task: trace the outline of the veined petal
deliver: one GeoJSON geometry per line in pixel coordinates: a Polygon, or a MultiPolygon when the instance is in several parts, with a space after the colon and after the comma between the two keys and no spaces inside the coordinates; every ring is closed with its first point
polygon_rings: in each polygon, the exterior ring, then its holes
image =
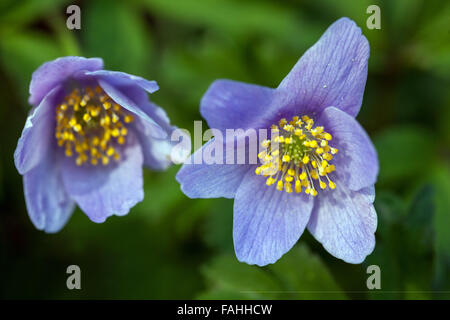
{"type": "Polygon", "coordinates": [[[363,195],[367,196],[368,201],[371,203],[373,203],[375,199],[375,189],[374,185],[368,187],[360,189],[361,190],[357,191],[363,195]]]}
{"type": "Polygon", "coordinates": [[[358,114],[362,100],[367,76],[368,60],[370,51],[368,41],[361,33],[361,29],[351,20],[347,18],[341,18],[330,26],[315,45],[310,48],[300,59],[279,86],[278,89],[286,94],[286,104],[281,112],[287,117],[300,114],[319,115],[327,106],[334,106],[354,117],[358,114]]]}
{"type": "Polygon", "coordinates": [[[87,75],[94,76],[98,79],[103,79],[114,85],[122,87],[123,86],[132,86],[136,85],[143,89],[149,93],[155,93],[159,88],[156,81],[147,80],[141,77],[129,74],[123,72],[104,70],[97,70],[99,71],[88,72],[84,73],[87,75]]]}
{"type": "Polygon", "coordinates": [[[171,154],[172,148],[173,146],[171,142],[168,138],[157,138],[153,137],[153,127],[146,121],[142,119],[136,119],[133,128],[141,146],[142,151],[144,159],[144,165],[149,168],[155,170],[164,170],[172,165],[171,154]]]}
{"type": "Polygon", "coordinates": [[[57,232],[64,227],[71,215],[75,207],[74,201],[69,197],[65,190],[61,178],[60,167],[53,152],[42,159],[37,166],[25,173],[23,177],[24,191],[27,209],[29,215],[31,220],[37,229],[42,230],[48,233],[53,233],[57,232]]]}
{"type": "Polygon", "coordinates": [[[137,105],[133,98],[124,93],[124,89],[114,85],[109,82],[101,79],[97,81],[102,88],[116,103],[148,122],[148,125],[152,127],[152,135],[156,138],[163,138],[167,137],[167,133],[151,118],[137,105]]]}
{"type": "Polygon", "coordinates": [[[54,125],[56,101],[61,97],[61,87],[57,86],[52,89],[45,97],[38,106],[33,109],[27,119],[23,130],[15,151],[14,156],[15,165],[20,174],[23,174],[35,167],[47,154],[52,145],[55,141],[54,134],[54,125]]]}
{"type": "Polygon", "coordinates": [[[338,148],[339,152],[334,157],[333,162],[336,168],[336,174],[339,180],[347,187],[351,190],[358,190],[375,184],[379,169],[378,160],[376,150],[366,132],[354,118],[342,111],[334,107],[330,107],[325,109],[319,121],[332,134],[334,146],[338,148]]]}
{"type": "Polygon", "coordinates": [[[105,167],[100,165],[94,166],[89,165],[77,166],[74,162],[72,158],[64,158],[62,175],[65,188],[69,194],[92,221],[99,223],[104,222],[106,218],[114,214],[119,216],[126,215],[133,206],[143,200],[143,174],[142,170],[143,160],[142,150],[139,144],[130,132],[123,156],[119,163],[115,164],[111,164],[105,167]]]}
{"type": "Polygon", "coordinates": [[[275,262],[295,244],[303,232],[309,220],[313,204],[313,198],[304,194],[281,192],[273,187],[266,186],[264,177],[256,175],[252,169],[245,176],[236,193],[234,205],[233,236],[236,255],[239,261],[262,266],[275,262]]]}
{"type": "Polygon", "coordinates": [[[188,164],[184,164],[177,174],[176,179],[180,183],[181,189],[189,198],[215,198],[220,197],[229,198],[233,198],[244,176],[251,166],[244,164],[237,164],[237,160],[238,148],[246,148],[243,152],[248,154],[248,150],[246,142],[241,144],[236,141],[236,148],[231,155],[227,152],[228,148],[226,144],[213,138],[194,153],[191,157],[188,164]],[[200,163],[196,163],[197,159],[205,159],[204,153],[212,144],[217,144],[217,146],[223,150],[223,159],[221,164],[210,164],[203,161],[200,163]],[[227,158],[233,157],[232,164],[227,164],[227,158]]]}
{"type": "Polygon", "coordinates": [[[99,58],[88,58],[72,56],[64,57],[42,64],[33,74],[29,90],[30,93],[29,103],[35,106],[41,103],[42,99],[55,87],[78,72],[87,70],[90,71],[100,70],[103,66],[103,60],[99,58]]]}
{"type": "Polygon", "coordinates": [[[164,110],[155,104],[149,101],[147,93],[139,87],[133,86],[123,86],[123,91],[126,95],[132,98],[136,105],[162,129],[166,134],[164,138],[155,137],[154,126],[146,120],[139,117],[136,120],[133,126],[136,135],[142,148],[145,166],[155,170],[164,170],[172,164],[171,157],[170,159],[173,144],[170,140],[172,132],[176,128],[170,124],[169,118],[164,110]]]}
{"type": "Polygon", "coordinates": [[[271,124],[267,118],[271,116],[272,111],[277,109],[274,106],[278,107],[275,101],[275,89],[229,80],[215,80],[204,95],[201,101],[200,111],[202,115],[207,121],[210,128],[218,129],[224,132],[227,129],[235,129],[239,128],[245,130],[249,128],[266,128],[271,124]]]}
{"type": "Polygon", "coordinates": [[[318,196],[308,225],[308,229],[311,233],[323,246],[332,255],[349,263],[357,264],[363,262],[366,257],[373,251],[375,244],[375,233],[377,225],[377,216],[373,204],[374,191],[372,187],[366,188],[359,191],[352,191],[347,188],[344,183],[337,181],[335,190],[325,190],[318,196]]]}

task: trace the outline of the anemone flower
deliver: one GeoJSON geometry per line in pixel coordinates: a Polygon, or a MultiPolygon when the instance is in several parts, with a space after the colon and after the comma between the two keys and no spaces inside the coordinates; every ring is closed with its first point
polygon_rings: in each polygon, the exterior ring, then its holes
{"type": "MultiPolygon", "coordinates": [[[[369,52],[369,43],[354,22],[345,17],[332,24],[315,45],[304,54],[276,89],[226,80],[216,80],[206,92],[201,102],[201,112],[210,127],[224,133],[228,129],[240,129],[244,131],[265,129],[270,131],[269,139],[259,140],[261,145],[256,164],[185,164],[177,175],[182,191],[190,198],[212,198],[217,197],[234,198],[233,229],[234,246],[237,257],[240,261],[261,266],[275,262],[296,243],[306,228],[323,246],[332,255],[349,263],[361,263],[374,248],[377,217],[373,205],[375,195],[374,188],[378,172],[378,163],[376,151],[369,137],[355,118],[360,110],[366,81],[369,52]]],[[[204,152],[209,143],[196,152],[192,158],[204,152]]],[[[233,140],[234,152],[240,147],[233,140]]],[[[243,146],[248,149],[248,142],[243,146]]],[[[225,146],[226,139],[221,142],[225,146]]]]}
{"type": "Polygon", "coordinates": [[[103,70],[103,60],[98,58],[64,57],[43,64],[32,74],[29,102],[33,107],[27,119],[14,155],[16,168],[23,177],[24,191],[28,214],[36,228],[50,233],[59,231],[67,222],[77,204],[93,222],[102,222],[111,215],[125,215],[137,203],[143,200],[143,177],[142,166],[162,170],[170,165],[169,155],[170,147],[168,136],[172,129],[164,111],[149,101],[147,93],[158,91],[158,83],[125,73],[103,70]]]}

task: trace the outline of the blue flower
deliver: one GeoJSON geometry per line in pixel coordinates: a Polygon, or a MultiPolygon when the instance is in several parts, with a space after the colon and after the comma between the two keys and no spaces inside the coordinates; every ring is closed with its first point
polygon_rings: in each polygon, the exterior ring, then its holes
{"type": "MultiPolygon", "coordinates": [[[[276,89],[226,80],[215,81],[205,94],[201,102],[201,112],[210,127],[220,130],[225,137],[225,129],[268,129],[272,133],[267,140],[260,141],[261,147],[257,164],[185,164],[177,175],[182,191],[191,198],[212,198],[217,197],[234,198],[233,235],[235,252],[240,261],[261,266],[275,262],[296,243],[306,228],[323,246],[332,255],[349,263],[361,263],[374,248],[377,217],[373,205],[375,195],[374,188],[378,172],[378,163],[376,151],[367,134],[355,119],[361,107],[366,79],[369,54],[369,43],[354,22],[345,17],[331,25],[318,42],[305,53],[276,89]]],[[[245,133],[232,140],[235,154],[241,147],[249,154],[245,133]]],[[[209,143],[194,154],[194,158],[204,153],[209,143]]],[[[221,140],[224,148],[229,140],[221,140]]]]}
{"type": "Polygon", "coordinates": [[[43,64],[33,74],[30,86],[29,103],[34,106],[28,117],[14,155],[16,168],[23,177],[24,191],[28,213],[35,227],[50,233],[59,231],[68,221],[76,204],[95,222],[102,222],[111,215],[126,215],[132,207],[144,198],[142,165],[159,170],[169,167],[170,144],[168,138],[172,128],[164,111],[148,100],[147,92],[152,93],[158,90],[157,82],[120,72],[102,70],[103,62],[100,58],[64,57],[43,64]]]}

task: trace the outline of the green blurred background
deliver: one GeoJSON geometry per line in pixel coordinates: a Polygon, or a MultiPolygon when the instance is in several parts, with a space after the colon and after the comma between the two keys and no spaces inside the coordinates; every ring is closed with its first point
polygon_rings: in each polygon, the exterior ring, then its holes
{"type": "Polygon", "coordinates": [[[0,298],[56,298],[83,299],[124,298],[129,299],[258,298],[313,299],[319,298],[404,299],[418,298],[433,299],[450,298],[450,167],[449,162],[450,128],[450,2],[411,0],[368,1],[302,0],[273,1],[263,0],[136,0],[130,1],[0,0],[0,298]],[[315,42],[330,24],[344,15],[356,21],[370,42],[369,72],[363,106],[358,118],[376,144],[381,165],[375,204],[379,219],[376,248],[362,265],[350,265],[332,257],[306,232],[295,247],[274,265],[262,268],[239,263],[234,256],[232,237],[232,199],[190,200],[182,194],[174,178],[179,166],[174,166],[166,172],[145,172],[145,200],[124,217],[112,217],[102,224],[94,224],[78,209],[64,229],[57,234],[49,235],[35,229],[26,212],[21,178],[13,165],[13,153],[30,108],[27,104],[28,87],[32,72],[42,63],[60,56],[73,55],[103,58],[107,69],[124,71],[158,81],[161,89],[150,98],[165,108],[173,124],[193,131],[193,120],[200,120],[199,101],[209,84],[216,78],[228,78],[267,86],[276,87],[306,49],[315,42]],[[82,272],[82,291],[66,289],[66,267],[72,264],[80,265],[82,272]],[[66,6],[77,3],[81,8],[82,30],[69,31],[66,27],[66,6]],[[382,275],[380,291],[368,291],[366,285],[366,267],[372,264],[380,265],[382,275]],[[368,30],[366,9],[372,3],[381,7],[381,30],[368,30]]]}

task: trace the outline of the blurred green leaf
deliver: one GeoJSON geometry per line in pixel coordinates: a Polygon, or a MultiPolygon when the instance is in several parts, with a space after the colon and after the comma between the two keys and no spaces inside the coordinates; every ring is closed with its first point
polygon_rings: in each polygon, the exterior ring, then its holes
{"type": "Polygon", "coordinates": [[[404,201],[395,194],[391,192],[385,191],[377,192],[375,202],[375,206],[378,218],[378,224],[376,233],[384,239],[388,239],[391,235],[392,227],[402,222],[405,218],[407,211],[404,201]]]}
{"type": "Polygon", "coordinates": [[[411,126],[397,126],[386,130],[379,134],[374,139],[374,143],[378,152],[380,165],[379,182],[384,183],[398,182],[402,180],[406,182],[408,178],[417,177],[429,173],[430,167],[432,167],[436,152],[436,144],[432,134],[423,128],[411,126]]]}
{"type": "Polygon", "coordinates": [[[371,0],[349,1],[344,1],[322,0],[320,1],[308,0],[304,2],[306,2],[310,5],[315,7],[316,9],[326,13],[327,17],[328,15],[330,19],[337,19],[344,16],[349,18],[355,21],[358,25],[362,27],[366,25],[366,19],[370,16],[366,14],[366,9],[369,5],[373,4],[380,5],[380,0],[371,0]]]}
{"type": "Polygon", "coordinates": [[[434,198],[435,188],[431,185],[425,185],[424,187],[420,188],[410,205],[409,211],[404,221],[404,224],[407,234],[410,238],[404,240],[415,254],[424,254],[431,251],[433,235],[433,220],[435,212],[434,198]]]}
{"type": "MultiPolygon", "coordinates": [[[[3,165],[0,157],[0,201],[1,203],[4,199],[3,181],[3,165]]],[[[3,152],[2,148],[0,146],[0,152],[3,152]]]]}
{"type": "MultiPolygon", "coordinates": [[[[158,223],[144,219],[141,213],[135,212],[134,207],[126,217],[112,217],[102,224],[94,224],[81,212],[77,210],[66,228],[60,233],[54,236],[55,240],[48,244],[55,250],[60,250],[61,245],[65,248],[59,256],[61,260],[55,264],[60,266],[68,261],[78,264],[85,273],[83,291],[79,297],[90,298],[103,298],[120,297],[125,299],[184,298],[191,297],[202,285],[200,275],[198,271],[198,254],[182,248],[175,238],[169,220],[163,220],[158,223]],[[79,236],[87,233],[91,236],[79,236]],[[184,271],[180,272],[181,264],[184,271]]],[[[65,290],[65,298],[71,298],[76,297],[76,292],[65,290]]],[[[43,234],[40,238],[47,236],[43,234]]]]}
{"type": "Polygon", "coordinates": [[[152,62],[152,49],[151,36],[144,27],[142,17],[138,9],[130,5],[120,1],[114,1],[101,0],[97,1],[90,1],[83,7],[82,36],[87,56],[97,56],[103,58],[108,69],[118,70],[144,76],[148,76],[149,70],[149,66],[152,62]]]}
{"type": "Polygon", "coordinates": [[[398,299],[402,297],[400,290],[403,286],[403,279],[401,261],[399,255],[402,251],[402,239],[403,233],[402,224],[407,214],[407,208],[405,202],[392,192],[383,191],[377,193],[375,201],[375,206],[378,218],[377,233],[376,231],[377,240],[375,248],[372,254],[367,257],[364,265],[379,265],[381,272],[381,291],[368,291],[369,297],[373,299],[398,299]]]}
{"type": "Polygon", "coordinates": [[[414,61],[418,65],[423,68],[427,68],[442,76],[448,81],[450,80],[448,70],[450,70],[450,3],[446,2],[446,3],[439,2],[436,6],[432,16],[422,22],[424,23],[414,25],[418,30],[414,40],[415,40],[414,46],[410,49],[409,55],[414,61]]]}
{"type": "Polygon", "coordinates": [[[276,263],[268,267],[273,271],[274,275],[281,281],[287,293],[281,294],[281,298],[312,299],[346,299],[345,293],[337,284],[328,270],[319,257],[311,253],[306,245],[298,245],[293,248],[276,263]]]}
{"type": "Polygon", "coordinates": [[[43,63],[47,61],[52,60],[62,55],[60,48],[56,45],[52,39],[41,33],[26,33],[24,34],[14,34],[0,38],[0,59],[2,66],[15,83],[24,104],[27,104],[29,82],[30,82],[33,71],[43,63]]]}
{"type": "MultiPolygon", "coordinates": [[[[438,168],[433,176],[433,180],[436,186],[435,199],[435,212],[434,227],[436,235],[435,236],[435,276],[433,286],[435,290],[448,290],[450,287],[450,236],[449,228],[450,224],[450,172],[448,166],[442,166],[438,168]]],[[[442,298],[441,294],[436,296],[442,298]]],[[[449,293],[446,298],[450,298],[449,293]]]]}
{"type": "Polygon", "coordinates": [[[225,288],[213,288],[199,294],[196,298],[202,300],[238,300],[253,299],[248,296],[248,294],[237,292],[237,291],[225,288]]]}
{"type": "Polygon", "coordinates": [[[344,291],[339,287],[328,270],[319,257],[312,254],[304,244],[293,248],[274,264],[264,268],[248,265],[244,263],[239,263],[234,254],[225,254],[218,256],[203,268],[203,273],[210,284],[208,289],[198,297],[209,299],[221,298],[234,299],[242,298],[259,299],[271,298],[294,299],[313,299],[317,298],[334,299],[342,299],[346,298],[344,291]]]}
{"type": "Polygon", "coordinates": [[[402,43],[409,41],[417,28],[414,28],[416,20],[420,15],[423,2],[422,0],[397,0],[395,1],[383,0],[380,5],[382,18],[385,23],[384,27],[390,29],[390,38],[394,41],[399,41],[402,43]],[[411,19],[402,19],[406,15],[411,19]]]}
{"type": "MultiPolygon", "coordinates": [[[[402,291],[403,287],[402,269],[400,260],[398,256],[398,245],[390,242],[396,240],[394,235],[385,239],[378,239],[374,251],[366,259],[364,263],[367,266],[372,265],[376,265],[380,267],[381,275],[381,290],[369,290],[367,291],[369,299],[400,299],[404,296],[402,291]]],[[[398,231],[393,228],[393,232],[398,231]]]]}
{"type": "Polygon", "coordinates": [[[418,189],[410,204],[407,216],[402,224],[404,231],[401,241],[401,245],[399,253],[403,267],[403,276],[405,288],[405,298],[410,299],[416,299],[431,298],[431,289],[433,270],[433,245],[434,231],[433,220],[435,213],[434,199],[435,195],[435,186],[426,184],[418,189]]]}
{"type": "Polygon", "coordinates": [[[78,42],[76,38],[77,31],[70,30],[65,27],[66,22],[60,15],[56,15],[49,19],[49,23],[52,29],[56,35],[58,43],[64,56],[81,56],[80,48],[78,42]]]}
{"type": "Polygon", "coordinates": [[[0,16],[0,29],[6,28],[8,29],[12,29],[20,27],[27,23],[50,14],[58,14],[58,12],[65,12],[65,5],[71,2],[68,0],[24,0],[20,1],[16,1],[7,8],[1,11],[0,16]]]}
{"type": "Polygon", "coordinates": [[[272,277],[272,276],[263,269],[256,266],[252,266],[239,262],[233,254],[226,254],[214,258],[210,263],[203,267],[203,273],[214,289],[215,290],[209,292],[209,296],[202,294],[202,297],[209,299],[216,295],[216,293],[228,292],[232,298],[236,299],[245,295],[248,299],[261,299],[275,296],[282,289],[272,277]],[[230,294],[235,294],[234,297],[230,294]]]}
{"type": "Polygon", "coordinates": [[[136,210],[142,213],[151,220],[159,219],[163,216],[173,211],[181,200],[185,198],[181,191],[178,183],[175,179],[175,174],[180,169],[174,165],[164,172],[150,172],[150,170],[145,169],[144,188],[145,197],[143,201],[136,206],[136,210]]]}
{"type": "Polygon", "coordinates": [[[233,200],[229,199],[215,199],[213,204],[209,210],[208,214],[206,217],[202,232],[206,244],[208,245],[217,252],[233,252],[232,226],[233,224],[233,200]]]}
{"type": "Polygon", "coordinates": [[[320,29],[315,26],[314,23],[306,23],[301,19],[299,19],[300,12],[295,13],[277,4],[263,1],[258,2],[229,0],[217,0],[213,1],[205,0],[188,0],[178,1],[156,0],[143,0],[150,11],[191,25],[211,28],[225,34],[231,34],[235,37],[247,37],[251,35],[261,35],[273,37],[296,48],[301,44],[309,43],[311,45],[315,37],[320,34],[320,29]],[[300,32],[302,33],[302,37],[292,37],[300,32]]]}
{"type": "MultiPolygon", "coordinates": [[[[439,131],[439,135],[442,139],[442,145],[447,146],[449,149],[450,143],[450,109],[449,107],[445,107],[440,109],[439,115],[437,121],[438,121],[439,131]]],[[[443,104],[449,106],[450,106],[450,92],[444,100],[443,98],[443,104]]]]}
{"type": "MultiPolygon", "coordinates": [[[[200,230],[200,225],[199,225],[203,218],[213,206],[212,204],[216,199],[201,199],[201,201],[197,201],[190,206],[186,206],[182,203],[178,204],[179,206],[178,213],[174,222],[174,226],[173,226],[179,236],[180,235],[185,236],[191,234],[196,231],[198,227],[200,230]]],[[[190,201],[188,198],[186,201],[190,201]]]]}
{"type": "Polygon", "coordinates": [[[219,78],[227,78],[245,80],[249,81],[249,77],[246,73],[247,68],[242,62],[238,54],[238,50],[230,45],[226,46],[222,44],[214,41],[198,42],[195,46],[180,46],[180,44],[175,44],[162,58],[160,69],[160,75],[161,83],[167,83],[166,87],[176,95],[165,94],[175,102],[183,101],[182,107],[198,108],[200,98],[214,79],[219,78]],[[185,86],[189,82],[189,91],[185,86]]]}
{"type": "Polygon", "coordinates": [[[431,285],[433,245],[432,240],[434,236],[433,224],[434,208],[434,186],[426,184],[417,189],[409,206],[405,206],[404,202],[392,193],[381,193],[377,196],[375,204],[379,220],[378,222],[377,243],[374,251],[367,259],[365,263],[378,265],[382,273],[382,291],[369,292],[369,296],[376,299],[425,298],[430,298],[431,285]]]}

